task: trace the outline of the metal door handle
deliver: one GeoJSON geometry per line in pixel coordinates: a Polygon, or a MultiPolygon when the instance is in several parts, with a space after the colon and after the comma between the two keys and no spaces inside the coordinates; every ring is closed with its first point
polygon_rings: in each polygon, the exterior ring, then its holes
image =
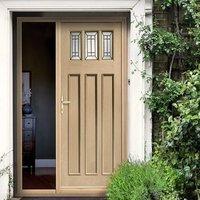
{"type": "Polygon", "coordinates": [[[70,104],[70,101],[64,100],[64,97],[62,95],[61,100],[61,114],[63,114],[64,110],[64,105],[66,105],[70,104]]]}
{"type": "Polygon", "coordinates": [[[63,105],[71,104],[70,103],[70,101],[61,101],[63,105]]]}

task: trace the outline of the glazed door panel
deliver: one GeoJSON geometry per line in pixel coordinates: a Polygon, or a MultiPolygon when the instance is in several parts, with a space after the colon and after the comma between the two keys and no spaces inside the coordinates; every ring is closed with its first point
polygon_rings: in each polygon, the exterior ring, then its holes
{"type": "Polygon", "coordinates": [[[57,172],[59,173],[58,192],[62,194],[75,195],[104,195],[105,190],[108,178],[116,167],[121,163],[124,158],[123,151],[124,146],[123,142],[122,121],[122,44],[122,23],[70,23],[60,22],[59,27],[58,39],[59,45],[57,51],[59,52],[61,75],[60,86],[60,102],[59,106],[60,110],[60,138],[59,143],[60,153],[58,163],[59,163],[57,172]]]}

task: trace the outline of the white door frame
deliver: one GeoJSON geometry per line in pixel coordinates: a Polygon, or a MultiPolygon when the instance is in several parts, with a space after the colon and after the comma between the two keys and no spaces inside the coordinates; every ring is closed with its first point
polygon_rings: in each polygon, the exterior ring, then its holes
{"type": "MultiPolygon", "coordinates": [[[[13,149],[13,52],[12,13],[15,12],[62,12],[98,12],[130,12],[131,23],[129,25],[129,68],[128,73],[129,77],[128,96],[128,132],[127,136],[128,142],[127,153],[134,159],[146,160],[145,158],[149,159],[152,151],[152,135],[151,137],[152,127],[151,114],[141,99],[142,96],[146,91],[151,89],[151,84],[146,82],[142,77],[141,74],[144,70],[150,75],[152,74],[151,63],[143,61],[143,56],[137,43],[135,42],[130,42],[140,37],[139,28],[135,26],[141,21],[145,24],[152,25],[152,0],[104,0],[95,2],[90,0],[28,0],[0,0],[0,79],[0,89],[1,93],[0,98],[0,123],[1,131],[0,152],[0,156],[4,153],[8,152],[13,149]]],[[[0,179],[0,199],[4,198],[8,189],[7,187],[8,177],[5,176],[0,179]]],[[[10,153],[3,165],[12,164],[13,162],[13,153],[10,153]]]]}

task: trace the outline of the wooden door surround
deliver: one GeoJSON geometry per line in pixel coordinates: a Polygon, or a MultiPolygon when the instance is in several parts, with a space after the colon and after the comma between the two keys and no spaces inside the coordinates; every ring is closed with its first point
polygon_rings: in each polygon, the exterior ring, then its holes
{"type": "Polygon", "coordinates": [[[17,169],[16,196],[104,196],[107,182],[109,176],[113,171],[123,160],[127,158],[126,141],[126,111],[127,89],[127,29],[125,17],[113,18],[94,17],[93,19],[89,18],[66,18],[62,19],[48,18],[19,18],[17,28],[17,123],[17,169]],[[22,116],[21,109],[22,49],[21,51],[22,31],[22,22],[56,22],[56,127],[56,190],[26,190],[22,189],[22,150],[21,146],[22,142],[21,133],[22,129],[21,124],[22,116]],[[87,59],[87,52],[86,33],[90,33],[94,31],[97,35],[97,51],[96,58],[87,59]],[[112,33],[112,52],[110,58],[103,58],[103,32],[108,32],[112,33]],[[71,50],[72,46],[71,35],[74,32],[80,32],[80,46],[75,49],[80,48],[80,59],[72,59],[71,50]]]}

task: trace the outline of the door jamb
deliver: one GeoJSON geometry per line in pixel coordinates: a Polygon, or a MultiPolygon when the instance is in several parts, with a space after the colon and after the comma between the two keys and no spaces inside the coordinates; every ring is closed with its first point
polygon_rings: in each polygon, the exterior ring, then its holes
{"type": "MultiPolygon", "coordinates": [[[[122,139],[123,148],[122,153],[124,158],[127,157],[127,98],[127,92],[128,84],[127,86],[128,68],[128,36],[127,17],[121,17],[84,17],[83,18],[77,17],[61,17],[57,18],[53,17],[17,17],[17,58],[16,82],[17,86],[16,97],[16,106],[17,110],[16,117],[16,134],[17,132],[16,141],[16,161],[17,159],[16,168],[16,173],[15,196],[25,197],[28,196],[64,196],[57,193],[59,186],[60,177],[59,176],[58,169],[59,161],[58,163],[59,153],[58,144],[60,137],[60,108],[60,98],[56,98],[57,97],[61,97],[61,90],[57,88],[60,88],[61,82],[57,77],[61,74],[61,70],[60,59],[58,59],[59,53],[59,39],[58,41],[59,36],[60,22],[97,22],[120,22],[122,25],[122,133],[124,133],[122,139]],[[56,40],[55,38],[56,46],[56,65],[55,63],[56,71],[56,79],[55,83],[56,87],[56,97],[55,97],[56,103],[56,112],[55,110],[56,118],[56,180],[56,189],[45,190],[41,189],[33,190],[26,189],[22,189],[22,112],[21,105],[22,99],[22,91],[21,87],[22,83],[22,22],[55,22],[56,26],[56,40]]],[[[97,196],[92,194],[89,196],[97,196]]],[[[68,196],[73,196],[72,194],[68,196]]]]}

